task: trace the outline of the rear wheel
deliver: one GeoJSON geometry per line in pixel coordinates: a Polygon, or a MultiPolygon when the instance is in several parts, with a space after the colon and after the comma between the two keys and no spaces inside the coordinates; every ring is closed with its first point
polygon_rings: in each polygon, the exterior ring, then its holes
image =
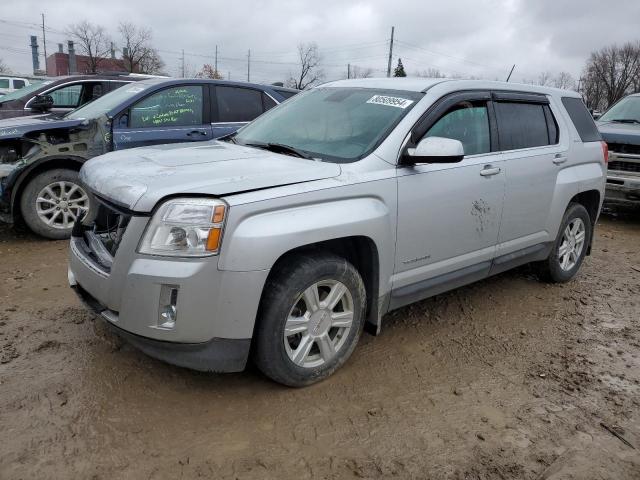
{"type": "Polygon", "coordinates": [[[552,252],[548,259],[540,263],[540,272],[542,279],[556,283],[566,282],[574,278],[581,266],[587,251],[591,236],[592,224],[588,213],[584,206],[574,203],[569,205],[564,217],[552,252]]]}
{"type": "Polygon", "coordinates": [[[66,169],[54,169],[40,173],[29,182],[22,194],[20,202],[21,212],[25,222],[32,231],[44,237],[52,239],[62,239],[69,238],[75,221],[89,211],[91,204],[89,194],[81,185],[77,171],[66,169]]]}
{"type": "Polygon", "coordinates": [[[343,258],[330,254],[292,256],[289,264],[267,282],[261,305],[261,313],[256,330],[254,360],[259,369],[270,378],[285,385],[298,387],[311,384],[326,378],[347,361],[358,341],[363,328],[366,300],[364,284],[357,270],[343,258]]]}

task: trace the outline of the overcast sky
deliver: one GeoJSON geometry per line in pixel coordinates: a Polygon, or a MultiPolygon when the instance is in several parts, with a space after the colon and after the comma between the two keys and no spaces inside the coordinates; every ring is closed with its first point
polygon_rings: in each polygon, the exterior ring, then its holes
{"type": "Polygon", "coordinates": [[[346,77],[347,63],[374,70],[375,76],[384,76],[386,70],[390,29],[395,26],[394,66],[400,56],[409,75],[434,67],[446,74],[505,79],[512,64],[516,64],[514,80],[534,79],[543,71],[568,71],[577,78],[590,51],[612,43],[639,40],[640,0],[475,0],[431,1],[427,0],[303,1],[288,0],[222,1],[109,0],[105,2],[80,0],[19,0],[3,6],[0,12],[0,57],[14,72],[31,73],[29,35],[36,34],[41,38],[42,32],[34,26],[41,21],[40,13],[45,13],[48,54],[57,50],[57,44],[68,39],[63,30],[71,23],[85,20],[103,25],[111,34],[118,46],[117,25],[123,19],[152,29],[155,47],[159,50],[170,75],[181,75],[181,52],[184,48],[188,73],[197,71],[205,63],[212,63],[216,43],[219,50],[218,70],[236,80],[247,80],[247,50],[251,49],[251,80],[262,82],[283,81],[296,70],[296,44],[316,41],[322,54],[324,74],[327,80],[346,77]]]}

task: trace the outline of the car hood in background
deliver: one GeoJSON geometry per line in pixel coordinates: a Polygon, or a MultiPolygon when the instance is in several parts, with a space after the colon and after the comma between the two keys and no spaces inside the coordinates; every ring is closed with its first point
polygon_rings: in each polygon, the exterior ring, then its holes
{"type": "Polygon", "coordinates": [[[16,138],[19,138],[29,133],[43,131],[53,129],[70,128],[88,124],[88,121],[83,119],[69,119],[61,118],[51,114],[34,116],[18,117],[0,120],[0,140],[16,138]]]}
{"type": "Polygon", "coordinates": [[[625,123],[617,122],[597,122],[597,126],[602,135],[604,140],[608,143],[629,144],[640,145],[640,124],[625,123]]]}
{"type": "Polygon", "coordinates": [[[211,141],[193,145],[178,144],[144,147],[109,153],[87,161],[81,171],[81,180],[93,191],[100,196],[133,211],[150,212],[161,198],[173,195],[203,195],[222,196],[247,191],[324,179],[338,176],[342,170],[337,164],[314,161],[218,141],[211,141]]]}

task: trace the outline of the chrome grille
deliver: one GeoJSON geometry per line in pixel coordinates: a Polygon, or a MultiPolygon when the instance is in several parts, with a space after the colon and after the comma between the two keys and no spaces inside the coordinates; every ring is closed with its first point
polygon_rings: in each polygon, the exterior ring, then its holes
{"type": "Polygon", "coordinates": [[[609,170],[632,172],[640,173],[640,163],[621,161],[617,160],[609,162],[608,167],[609,170]]]}

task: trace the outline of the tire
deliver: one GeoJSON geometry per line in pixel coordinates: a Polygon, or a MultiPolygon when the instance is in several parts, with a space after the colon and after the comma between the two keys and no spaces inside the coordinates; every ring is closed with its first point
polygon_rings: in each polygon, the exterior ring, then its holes
{"type": "Polygon", "coordinates": [[[79,175],[77,171],[68,169],[52,169],[39,174],[29,181],[20,198],[20,207],[23,219],[29,228],[35,233],[46,238],[58,240],[70,237],[74,220],[77,216],[89,211],[92,203],[90,195],[79,180],[79,175]],[[53,219],[48,224],[47,219],[53,219]]]}
{"type": "Polygon", "coordinates": [[[582,264],[591,240],[592,226],[590,216],[583,205],[571,202],[565,213],[552,251],[548,258],[539,264],[539,273],[542,280],[553,283],[562,283],[567,282],[574,278],[582,264]],[[577,224],[582,235],[577,235],[572,244],[571,233],[577,224]],[[567,254],[570,258],[567,263],[567,254]],[[567,252],[573,251],[573,255],[567,252]],[[581,243],[577,240],[581,238],[581,243]]]}
{"type": "Polygon", "coordinates": [[[366,307],[366,293],[363,281],[357,270],[345,259],[332,254],[315,254],[293,255],[267,283],[262,297],[258,322],[256,327],[253,357],[256,365],[266,376],[279,383],[293,387],[301,387],[315,383],[329,376],[346,362],[355,348],[363,329],[366,307]],[[345,291],[332,309],[325,302],[329,295],[337,295],[345,291]],[[288,323],[289,335],[285,338],[285,327],[288,323]],[[297,319],[288,322],[290,315],[297,319]]]}

